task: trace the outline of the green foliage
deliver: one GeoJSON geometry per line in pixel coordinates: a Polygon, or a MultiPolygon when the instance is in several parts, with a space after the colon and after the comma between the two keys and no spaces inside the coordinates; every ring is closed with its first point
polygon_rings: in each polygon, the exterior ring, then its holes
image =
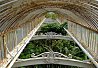
{"type": "Polygon", "coordinates": [[[68,29],[68,25],[67,22],[65,22],[59,26],[62,28],[64,28],[68,29]]]}
{"type": "Polygon", "coordinates": [[[69,56],[70,53],[72,56],[72,58],[80,60],[84,60],[85,59],[85,55],[77,45],[77,44],[72,41],[64,40],[33,40],[35,41],[30,41],[30,42],[21,54],[20,57],[21,58],[23,59],[30,58],[32,53],[36,53],[34,54],[37,55],[43,52],[45,52],[49,51],[49,47],[55,52],[59,52],[64,54],[68,56],[69,56]]]}
{"type": "Polygon", "coordinates": [[[44,33],[53,31],[51,32],[57,32],[59,28],[59,25],[56,23],[51,23],[53,24],[48,24],[40,28],[42,29],[40,30],[44,33]]]}
{"type": "Polygon", "coordinates": [[[40,42],[36,40],[36,41],[29,42],[26,47],[23,51],[19,57],[19,58],[24,59],[31,58],[31,54],[34,53],[37,55],[48,50],[44,49],[43,48],[42,44],[44,44],[42,42],[44,41],[40,41],[40,42]]]}
{"type": "Polygon", "coordinates": [[[55,32],[59,34],[60,32],[62,35],[66,35],[67,34],[64,29],[63,27],[66,27],[67,29],[67,22],[64,22],[66,23],[59,25],[61,24],[57,23],[45,24],[45,25],[41,27],[40,32],[37,33],[44,33],[51,32],[55,32]]]}

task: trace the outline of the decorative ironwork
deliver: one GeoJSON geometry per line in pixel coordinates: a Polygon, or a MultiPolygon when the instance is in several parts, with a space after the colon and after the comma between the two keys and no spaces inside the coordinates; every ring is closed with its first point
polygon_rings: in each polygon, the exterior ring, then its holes
{"type": "Polygon", "coordinates": [[[44,53],[39,54],[39,55],[35,56],[35,54],[33,52],[31,55],[32,58],[43,57],[43,58],[47,58],[44,60],[45,63],[55,63],[55,62],[59,62],[54,60],[55,58],[69,58],[68,56],[64,55],[65,54],[59,53],[59,52],[53,52],[53,51],[50,51],[50,52],[44,52],[44,53]],[[48,59],[47,59],[48,58],[48,59]]]}

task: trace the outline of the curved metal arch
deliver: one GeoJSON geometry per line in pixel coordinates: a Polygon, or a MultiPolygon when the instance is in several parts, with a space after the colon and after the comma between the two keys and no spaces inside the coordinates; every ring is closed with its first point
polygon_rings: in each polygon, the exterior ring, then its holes
{"type": "Polygon", "coordinates": [[[61,39],[72,40],[69,36],[56,35],[36,35],[34,36],[33,36],[31,40],[35,40],[44,39],[61,39]]]}
{"type": "MultiPolygon", "coordinates": [[[[37,14],[35,12],[37,11],[33,12],[29,14],[24,18],[18,21],[18,23],[14,24],[5,30],[4,33],[5,34],[11,31],[16,30],[16,29],[21,27],[28,23],[29,21],[29,24],[31,20],[31,22],[35,20],[35,18],[38,18],[46,13],[47,12],[43,11],[37,14]],[[12,27],[13,26],[15,27],[12,27]]],[[[21,17],[20,16],[20,18],[21,18],[21,17]]]]}
{"type": "Polygon", "coordinates": [[[47,12],[52,10],[54,12],[60,15],[60,14],[64,17],[66,18],[64,19],[68,19],[66,20],[71,21],[85,27],[94,31],[97,32],[97,29],[91,24],[90,23],[90,22],[81,18],[84,18],[79,15],[78,17],[77,14],[74,12],[72,12],[68,10],[61,8],[41,8],[36,10],[42,10],[42,9],[46,11],[47,12]]]}
{"type": "MultiPolygon", "coordinates": [[[[32,13],[30,10],[31,14],[30,12],[28,15],[33,16],[33,14],[37,16],[37,13],[39,16],[39,14],[43,14],[41,15],[45,14],[45,13],[50,11],[51,10],[56,13],[57,13],[57,12],[61,14],[62,13],[63,14],[65,14],[70,17],[72,14],[72,16],[76,17],[76,15],[75,15],[71,12],[67,10],[58,8],[38,8],[38,9],[34,11],[32,10],[32,13]],[[69,13],[70,15],[68,15],[69,13]],[[39,10],[39,13],[38,12],[39,10]]],[[[82,21],[86,23],[86,22],[82,20],[82,21]]],[[[29,16],[28,20],[30,18],[29,16]]],[[[26,17],[25,19],[27,20],[26,17]]],[[[73,18],[69,19],[70,20],[73,18]]],[[[65,16],[66,15],[64,15],[64,16],[65,16]]]]}
{"type": "Polygon", "coordinates": [[[75,66],[89,68],[95,68],[93,65],[87,62],[85,62],[73,59],[65,58],[58,58],[60,57],[50,58],[50,59],[46,57],[38,57],[34,58],[24,59],[22,60],[21,58],[18,62],[17,60],[13,66],[14,67],[18,67],[32,65],[45,64],[53,64],[51,63],[55,64],[66,65],[75,66]],[[47,62],[45,61],[48,60],[52,60],[54,61],[47,62]]]}
{"type": "MultiPolygon", "coordinates": [[[[42,15],[48,11],[49,11],[50,8],[46,8],[46,9],[37,9],[36,11],[32,12],[27,15],[26,18],[23,19],[23,21],[20,20],[20,22],[23,22],[23,23],[27,21],[27,19],[28,19],[28,22],[30,19],[29,18],[31,17],[31,14],[33,17],[32,18],[35,16],[36,17],[37,15],[42,14],[42,15]],[[36,12],[39,11],[39,14],[36,12]],[[30,17],[28,17],[30,15],[30,17]],[[26,19],[26,18],[28,18],[26,19]],[[42,11],[43,10],[43,11],[42,11]]],[[[67,15],[70,13],[71,16],[75,16],[74,18],[76,17],[78,18],[77,16],[70,12],[71,12],[66,10],[65,11],[63,9],[61,10],[61,9],[58,9],[57,8],[55,9],[55,8],[53,8],[51,10],[53,10],[55,12],[56,11],[57,12],[58,11],[60,13],[66,14],[67,13],[67,15]],[[61,12],[63,10],[63,12],[61,12]],[[63,13],[64,11],[65,13],[63,13]],[[66,12],[67,11],[67,12],[66,12]],[[68,12],[68,13],[67,13],[68,12]]],[[[85,21],[82,20],[82,19],[79,19],[79,22],[78,23],[80,22],[81,23],[81,22],[85,22],[86,23],[85,21]],[[81,21],[80,20],[81,20],[81,21]]],[[[74,20],[72,18],[70,19],[70,16],[69,16],[68,20],[74,20]]],[[[14,28],[16,24],[14,24],[14,28]]],[[[18,21],[19,22],[19,21],[18,21]]],[[[17,26],[16,27],[17,27],[17,26]]]]}
{"type": "MultiPolygon", "coordinates": [[[[82,9],[82,12],[85,9],[85,7],[87,7],[90,8],[91,7],[84,4],[84,5],[82,5],[83,3],[82,4],[80,3],[78,4],[78,1],[76,0],[76,1],[72,1],[71,3],[70,1],[67,2],[67,1],[65,1],[63,2],[63,1],[45,1],[44,3],[43,1],[38,1],[38,2],[37,1],[24,1],[22,0],[20,1],[20,0],[18,0],[10,5],[12,8],[8,10],[13,10],[14,13],[16,13],[14,14],[12,19],[15,17],[15,15],[22,16],[23,14],[25,14],[25,13],[30,13],[31,10],[34,10],[35,11],[35,10],[38,10],[39,8],[42,8],[43,9],[43,8],[49,8],[50,6],[51,8],[64,8],[64,9],[68,9],[69,10],[71,9],[71,12],[73,12],[73,10],[72,9],[74,9],[75,12],[77,10],[79,11],[78,9],[82,9]],[[17,5],[17,4],[19,4],[17,5]],[[14,9],[16,9],[14,10],[14,9]],[[18,10],[16,11],[16,10],[18,10]],[[37,2],[37,3],[36,2],[37,2]],[[53,3],[52,3],[53,2],[53,3]],[[12,5],[12,6],[11,6],[12,5]],[[74,6],[74,7],[73,6],[74,6]],[[73,7],[73,8],[72,7],[73,7]],[[19,15],[18,15],[19,14],[19,15]]],[[[12,24],[15,24],[16,21],[13,22],[12,24]]],[[[1,27],[2,28],[5,26],[1,27]]],[[[1,7],[0,8],[1,8],[1,7]]],[[[9,17],[10,18],[10,17],[9,17]]],[[[19,17],[18,17],[19,18],[19,17]]],[[[17,19],[17,18],[16,18],[17,19]]],[[[10,22],[9,22],[10,23],[10,22]]],[[[9,26],[10,27],[10,26],[9,26]]],[[[14,27],[15,27],[15,26],[14,27]]],[[[95,27],[94,28],[95,28],[95,27]]]]}

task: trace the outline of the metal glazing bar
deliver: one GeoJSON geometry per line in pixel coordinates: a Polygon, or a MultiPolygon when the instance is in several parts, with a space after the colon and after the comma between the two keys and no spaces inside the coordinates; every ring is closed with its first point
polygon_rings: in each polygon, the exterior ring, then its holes
{"type": "Polygon", "coordinates": [[[94,64],[97,68],[98,68],[98,64],[94,59],[89,53],[86,49],[85,50],[81,43],[79,43],[79,42],[68,30],[64,28],[64,29],[72,38],[78,45],[89,58],[94,64]]]}

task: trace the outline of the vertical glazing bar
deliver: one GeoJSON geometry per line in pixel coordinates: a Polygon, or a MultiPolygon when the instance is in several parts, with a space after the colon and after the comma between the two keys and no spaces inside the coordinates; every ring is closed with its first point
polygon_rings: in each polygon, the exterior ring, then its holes
{"type": "Polygon", "coordinates": [[[70,29],[71,25],[69,21],[68,25],[69,23],[69,31],[71,31],[71,27],[70,29]]]}
{"type": "Polygon", "coordinates": [[[8,32],[7,37],[8,35],[7,39],[8,43],[7,44],[8,49],[10,50],[10,34],[8,32]]]}
{"type": "Polygon", "coordinates": [[[71,22],[69,22],[70,24],[69,23],[70,27],[70,33],[72,28],[71,27],[71,22]]]}
{"type": "Polygon", "coordinates": [[[1,53],[2,55],[1,46],[2,46],[1,43],[1,35],[0,38],[0,62],[2,58],[1,53]]]}
{"type": "Polygon", "coordinates": [[[98,50],[98,46],[97,41],[98,43],[97,36],[98,38],[97,33],[95,33],[95,47],[96,45],[95,50],[95,52],[98,56],[97,48],[98,50]]]}
{"type": "Polygon", "coordinates": [[[81,37],[80,32],[80,26],[78,24],[78,36],[79,42],[81,38],[79,37],[81,37]]]}
{"type": "Polygon", "coordinates": [[[97,34],[95,32],[95,45],[94,50],[97,55],[97,34]]]}
{"type": "Polygon", "coordinates": [[[2,36],[0,36],[0,40],[1,50],[1,57],[2,61],[4,57],[4,49],[3,44],[3,40],[2,36]]]}
{"type": "Polygon", "coordinates": [[[96,35],[97,34],[93,33],[94,38],[93,39],[93,44],[94,42],[93,46],[93,50],[97,55],[95,48],[97,47],[96,44],[96,35]]]}
{"type": "Polygon", "coordinates": [[[28,27],[26,23],[26,37],[28,33],[28,27]]]}
{"type": "Polygon", "coordinates": [[[74,23],[72,23],[72,31],[75,36],[74,31],[74,23]]]}
{"type": "Polygon", "coordinates": [[[6,44],[6,35],[3,35],[3,41],[4,53],[4,58],[8,57],[7,56],[6,44]]]}
{"type": "Polygon", "coordinates": [[[11,34],[11,48],[12,46],[11,52],[13,49],[13,36],[12,32],[10,32],[11,34]]]}
{"type": "Polygon", "coordinates": [[[21,42],[22,38],[22,29],[20,27],[18,30],[18,44],[21,42]]]}
{"type": "Polygon", "coordinates": [[[81,26],[79,26],[79,39],[81,42],[81,26]]]}
{"type": "Polygon", "coordinates": [[[82,27],[80,26],[81,27],[80,30],[80,41],[82,41],[82,27]]]}
{"type": "Polygon", "coordinates": [[[12,47],[11,40],[11,33],[9,33],[9,39],[10,43],[9,41],[9,47],[10,51],[12,51],[12,47]]]}
{"type": "Polygon", "coordinates": [[[17,41],[17,46],[19,42],[18,35],[18,28],[16,31],[17,41]]]}
{"type": "Polygon", "coordinates": [[[27,24],[27,36],[29,32],[29,24],[27,24]]]}
{"type": "Polygon", "coordinates": [[[31,20],[29,23],[29,34],[31,30],[31,20]]]}
{"type": "Polygon", "coordinates": [[[24,27],[25,29],[25,38],[27,36],[27,32],[26,23],[24,27]]]}
{"type": "Polygon", "coordinates": [[[91,48],[91,31],[89,29],[89,48],[91,48]]]}
{"type": "Polygon", "coordinates": [[[69,23],[68,21],[68,29],[70,32],[69,27],[70,29],[69,23]]]}
{"type": "Polygon", "coordinates": [[[91,30],[91,51],[93,51],[93,32],[91,30]]]}
{"type": "Polygon", "coordinates": [[[71,21],[70,24],[70,32],[72,28],[71,29],[72,25],[71,27],[71,21]]]}
{"type": "Polygon", "coordinates": [[[11,33],[9,31],[9,46],[10,52],[12,49],[11,38],[11,33]]]}
{"type": "Polygon", "coordinates": [[[92,46],[93,50],[92,48],[93,52],[95,52],[94,47],[95,46],[96,48],[95,41],[95,35],[93,31],[92,33],[93,37],[92,42],[92,46]]]}
{"type": "Polygon", "coordinates": [[[71,33],[72,31],[72,22],[70,22],[71,24],[71,33]]]}
{"type": "Polygon", "coordinates": [[[87,47],[86,42],[86,38],[87,40],[86,35],[86,30],[83,26],[84,30],[84,43],[87,47]]]}
{"type": "Polygon", "coordinates": [[[86,37],[86,44],[85,44],[88,48],[88,38],[87,29],[85,29],[86,35],[85,33],[86,37]]]}
{"type": "MultiPolygon", "coordinates": [[[[6,34],[6,46],[8,49],[8,34],[6,34]]],[[[8,52],[7,53],[8,55],[8,52]]]]}
{"type": "Polygon", "coordinates": [[[30,31],[30,25],[29,27],[30,21],[28,24],[28,34],[30,31]]]}
{"type": "Polygon", "coordinates": [[[75,29],[74,26],[75,28],[75,23],[73,23],[73,30],[75,35],[75,29]]]}
{"type": "Polygon", "coordinates": [[[14,41],[14,32],[12,30],[12,44],[13,50],[15,48],[14,41]]]}
{"type": "Polygon", "coordinates": [[[32,24],[31,26],[32,23],[30,21],[30,31],[32,31],[32,26],[31,28],[32,24]]]}
{"type": "Polygon", "coordinates": [[[32,20],[31,26],[31,30],[33,30],[34,27],[33,22],[32,20]]]}
{"type": "Polygon", "coordinates": [[[10,47],[12,52],[13,47],[12,46],[12,36],[10,31],[10,47]]]}
{"type": "Polygon", "coordinates": [[[33,28],[35,28],[35,20],[33,20],[33,28]]]}
{"type": "Polygon", "coordinates": [[[87,30],[87,34],[88,40],[87,38],[88,41],[87,43],[88,45],[89,48],[89,41],[90,35],[89,34],[89,30],[87,30]]]}
{"type": "MultiPolygon", "coordinates": [[[[7,48],[9,45],[9,34],[5,35],[7,36],[7,48]]],[[[9,48],[8,47],[8,49],[9,49],[9,48]]]]}
{"type": "Polygon", "coordinates": [[[84,28],[82,26],[82,38],[81,42],[84,43],[84,28]]]}
{"type": "Polygon", "coordinates": [[[81,27],[81,42],[83,42],[83,27],[81,27]]]}
{"type": "Polygon", "coordinates": [[[23,40],[23,27],[21,27],[21,40],[23,40]]]}
{"type": "Polygon", "coordinates": [[[98,56],[98,34],[96,34],[97,43],[96,41],[97,45],[96,49],[97,51],[97,58],[98,56]]]}
{"type": "Polygon", "coordinates": [[[81,41],[81,29],[80,25],[78,25],[79,27],[79,41],[81,41]]]}
{"type": "Polygon", "coordinates": [[[71,31],[74,35],[73,30],[73,23],[71,21],[71,31]]]}
{"type": "Polygon", "coordinates": [[[22,31],[23,35],[22,33],[23,39],[25,37],[24,32],[24,26],[23,24],[22,31]]]}
{"type": "Polygon", "coordinates": [[[92,42],[92,38],[91,29],[90,32],[90,40],[89,38],[90,43],[89,41],[90,45],[89,49],[91,50],[92,42]]]}
{"type": "Polygon", "coordinates": [[[74,36],[77,37],[78,41],[79,39],[79,26],[77,24],[77,35],[74,36]]]}
{"type": "Polygon", "coordinates": [[[23,36],[26,37],[26,30],[24,29],[26,29],[24,24],[23,29],[23,36]]]}
{"type": "Polygon", "coordinates": [[[20,28],[20,32],[21,38],[20,43],[22,41],[23,37],[23,32],[22,28],[20,28]]]}
{"type": "Polygon", "coordinates": [[[15,31],[13,31],[13,45],[15,49],[15,31]]]}
{"type": "Polygon", "coordinates": [[[12,30],[11,34],[12,32],[12,44],[13,50],[15,48],[14,43],[14,32],[12,30]]]}
{"type": "Polygon", "coordinates": [[[17,34],[15,29],[15,46],[17,46],[17,34]]]}

